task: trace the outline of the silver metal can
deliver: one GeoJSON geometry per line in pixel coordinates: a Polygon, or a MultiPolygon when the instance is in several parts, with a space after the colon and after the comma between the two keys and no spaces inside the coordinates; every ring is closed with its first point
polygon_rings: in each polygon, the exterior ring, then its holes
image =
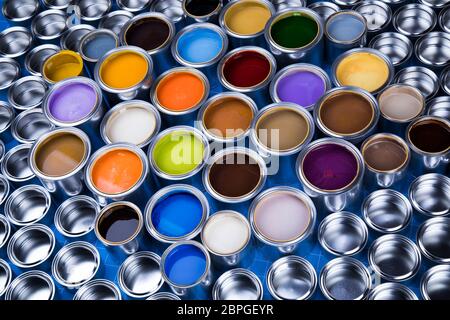
{"type": "Polygon", "coordinates": [[[122,300],[121,294],[119,288],[111,281],[104,279],[96,279],[88,282],[81,287],[74,295],[73,300],[90,300],[94,301],[105,300],[122,300]]]}
{"type": "Polygon", "coordinates": [[[161,274],[161,269],[160,267],[161,259],[156,253],[145,251],[141,251],[130,256],[123,262],[118,271],[117,277],[120,288],[129,296],[135,298],[146,298],[157,292],[162,287],[164,280],[161,274]]]}
{"type": "Polygon", "coordinates": [[[440,217],[435,217],[427,220],[420,226],[417,232],[417,243],[422,254],[433,262],[443,264],[448,264],[450,261],[450,251],[448,245],[450,242],[450,218],[440,217]]]}
{"type": "Polygon", "coordinates": [[[51,208],[52,200],[50,194],[43,187],[36,185],[26,185],[14,191],[8,198],[4,207],[5,215],[12,224],[19,227],[32,225],[44,219],[45,219],[51,208]]]}
{"type": "Polygon", "coordinates": [[[40,6],[39,0],[4,0],[2,6],[2,13],[5,18],[11,22],[15,24],[23,24],[29,21],[38,13],[39,9],[39,4],[40,6]]]}
{"type": "Polygon", "coordinates": [[[54,249],[56,240],[54,235],[50,228],[41,224],[34,224],[22,228],[15,232],[8,243],[7,252],[9,260],[15,265],[21,268],[32,268],[42,264],[48,260],[54,249]]]}
{"type": "Polygon", "coordinates": [[[112,7],[112,0],[75,0],[75,4],[78,8],[77,12],[80,16],[81,21],[87,23],[95,25],[106,15],[108,14],[112,7]]]}
{"type": "Polygon", "coordinates": [[[437,265],[430,268],[422,277],[420,285],[420,289],[423,299],[428,300],[446,300],[450,299],[450,265],[437,265]]]}
{"type": "Polygon", "coordinates": [[[404,195],[397,191],[389,189],[385,189],[383,190],[377,190],[364,199],[361,210],[365,221],[369,227],[376,231],[384,233],[396,233],[405,229],[410,223],[412,216],[412,207],[410,202],[404,195]]]}
{"type": "Polygon", "coordinates": [[[20,64],[14,60],[10,58],[0,57],[0,90],[4,90],[7,89],[20,77],[21,73],[20,64]]]}
{"type": "Polygon", "coordinates": [[[71,197],[65,201],[59,206],[54,215],[54,224],[57,230],[63,235],[70,238],[83,237],[92,231],[95,227],[95,221],[101,209],[97,202],[88,196],[81,195],[79,196],[71,197]]]}
{"type": "Polygon", "coordinates": [[[450,96],[441,96],[433,99],[429,101],[427,105],[428,111],[428,115],[440,117],[450,121],[450,96]]]}
{"type": "Polygon", "coordinates": [[[24,62],[25,68],[31,75],[36,76],[42,76],[41,71],[44,63],[47,58],[53,55],[61,50],[59,46],[52,44],[45,44],[36,47],[29,51],[26,57],[24,62]]]}
{"type": "Polygon", "coordinates": [[[40,180],[43,185],[48,191],[57,195],[72,196],[80,194],[83,189],[83,170],[88,162],[91,151],[91,144],[88,136],[82,131],[76,128],[59,128],[42,135],[32,146],[29,156],[29,163],[31,170],[40,180]],[[38,162],[37,160],[38,156],[41,156],[42,148],[49,144],[56,142],[64,135],[70,136],[82,144],[83,154],[79,159],[79,161],[74,160],[75,165],[71,167],[69,172],[64,173],[60,172],[50,173],[44,170],[38,162]]]}
{"type": "Polygon", "coordinates": [[[449,66],[442,71],[440,78],[440,85],[444,93],[445,93],[448,95],[450,95],[450,66],[449,66]]]}
{"type": "MultiPolygon", "coordinates": [[[[302,150],[298,157],[296,167],[297,175],[305,191],[310,197],[315,198],[328,210],[332,212],[337,212],[341,211],[359,197],[361,190],[365,167],[364,161],[362,156],[358,149],[350,143],[344,140],[333,138],[326,138],[314,141],[308,146],[302,150]],[[324,189],[323,187],[315,185],[314,182],[309,180],[307,176],[313,177],[315,172],[305,172],[305,160],[312,164],[318,160],[322,159],[321,163],[338,163],[324,157],[324,154],[320,151],[328,147],[330,151],[334,150],[340,154],[344,154],[349,160],[352,156],[354,164],[346,169],[347,174],[345,180],[337,181],[338,183],[330,181],[331,185],[337,184],[340,188],[324,189]]],[[[308,163],[306,169],[311,169],[308,163]]]]}
{"type": "Polygon", "coordinates": [[[15,82],[9,89],[8,94],[8,100],[9,104],[15,108],[19,112],[36,108],[41,106],[47,91],[48,87],[45,81],[41,77],[33,76],[26,76],[28,77],[23,77],[15,82]]]}
{"type": "Polygon", "coordinates": [[[277,12],[292,8],[306,7],[306,0],[272,0],[272,2],[277,12]]]}
{"type": "Polygon", "coordinates": [[[435,96],[439,89],[439,81],[438,77],[435,72],[427,68],[418,66],[413,66],[411,67],[407,67],[399,71],[395,76],[394,83],[406,84],[418,88],[424,96],[426,100],[430,99],[435,96]]]}
{"type": "Polygon", "coordinates": [[[241,301],[256,300],[262,300],[263,296],[263,287],[259,278],[252,272],[246,269],[233,269],[226,272],[219,277],[215,283],[212,290],[212,296],[213,300],[237,300],[241,301]]]}
{"type": "Polygon", "coordinates": [[[316,2],[313,2],[306,7],[314,11],[325,21],[329,18],[328,17],[337,12],[340,11],[340,7],[335,3],[327,1],[320,1],[316,2]]]}
{"type": "Polygon", "coordinates": [[[117,0],[117,5],[119,9],[127,11],[133,13],[133,14],[142,12],[148,9],[150,5],[152,2],[152,0],[117,0]]]}
{"type": "Polygon", "coordinates": [[[250,247],[248,246],[252,239],[250,224],[245,216],[235,211],[225,210],[212,214],[205,223],[201,232],[201,239],[203,244],[210,254],[213,261],[222,266],[235,266],[241,263],[245,257],[249,256],[250,247]]]}
{"type": "Polygon", "coordinates": [[[0,298],[5,293],[11,282],[13,276],[12,271],[8,263],[0,258],[0,298]]]}
{"type": "Polygon", "coordinates": [[[310,236],[314,229],[317,217],[316,207],[312,201],[306,194],[299,190],[291,187],[274,187],[263,192],[256,197],[251,204],[249,210],[249,218],[252,230],[258,240],[266,244],[277,248],[281,253],[290,253],[294,251],[299,244],[310,236]],[[284,201],[290,201],[295,210],[283,208],[284,201]],[[278,210],[272,212],[270,208],[278,208],[278,210]],[[278,194],[278,207],[276,202],[278,194]],[[278,215],[275,218],[274,214],[278,215]]]}
{"type": "Polygon", "coordinates": [[[67,29],[67,24],[66,22],[67,16],[65,12],[61,10],[52,9],[41,12],[33,18],[31,26],[31,31],[35,38],[41,42],[57,42],[58,40],[67,29]]]}
{"type": "Polygon", "coordinates": [[[376,274],[389,281],[399,282],[400,281],[405,281],[414,277],[420,268],[421,262],[421,255],[419,249],[416,244],[404,236],[397,234],[393,234],[389,235],[384,235],[378,238],[374,241],[369,249],[368,257],[369,263],[376,274]]]}
{"type": "Polygon", "coordinates": [[[389,282],[378,285],[372,289],[369,293],[367,297],[368,300],[397,300],[395,301],[404,300],[418,300],[416,294],[410,289],[402,284],[389,282]]]}
{"type": "Polygon", "coordinates": [[[40,271],[35,270],[26,272],[20,275],[12,281],[5,294],[5,300],[53,300],[55,296],[56,290],[55,285],[51,277],[47,273],[40,271]]]}
{"type": "Polygon", "coordinates": [[[298,8],[285,10],[276,14],[267,22],[264,34],[267,43],[271,52],[276,58],[278,62],[282,67],[300,61],[310,63],[319,66],[323,64],[323,55],[324,51],[323,42],[324,28],[322,18],[313,10],[306,8],[298,8]],[[298,41],[299,46],[293,47],[289,47],[284,43],[280,43],[280,39],[274,36],[275,34],[273,30],[283,20],[294,16],[299,16],[312,20],[317,29],[315,37],[305,44],[300,45],[298,41]]]}
{"type": "Polygon", "coordinates": [[[412,55],[413,51],[413,45],[410,39],[406,36],[400,33],[394,32],[385,32],[375,36],[369,43],[369,47],[377,50],[381,52],[390,58],[394,67],[398,68],[406,64],[410,59],[412,55]]]}
{"type": "Polygon", "coordinates": [[[319,281],[320,288],[325,297],[330,300],[362,300],[366,298],[371,288],[371,277],[368,269],[359,261],[350,257],[341,257],[332,260],[325,265],[320,272],[319,281]]]}
{"type": "Polygon", "coordinates": [[[11,231],[11,227],[9,221],[4,215],[0,215],[0,248],[3,248],[8,242],[11,231]]]}
{"type": "MultiPolygon", "coordinates": [[[[267,178],[267,169],[265,161],[259,154],[252,150],[240,147],[231,147],[220,151],[210,158],[207,165],[203,171],[203,184],[207,192],[215,199],[221,202],[228,203],[241,203],[249,200],[255,197],[263,188],[267,178]],[[254,165],[258,167],[258,173],[254,172],[255,176],[254,185],[239,192],[228,192],[231,190],[221,190],[224,188],[220,188],[220,181],[211,180],[211,171],[217,171],[216,174],[221,175],[220,171],[225,172],[227,171],[226,167],[230,165],[248,165],[253,167],[248,169],[250,170],[255,169],[254,165]]],[[[236,177],[235,187],[240,185],[242,181],[236,177]]]]}
{"type": "Polygon", "coordinates": [[[63,10],[68,8],[71,4],[73,0],[42,0],[42,4],[43,4],[45,8],[50,9],[56,9],[63,10]]]}
{"type": "Polygon", "coordinates": [[[35,176],[29,164],[29,155],[31,148],[31,144],[22,144],[14,147],[7,152],[3,158],[1,165],[1,170],[3,175],[12,183],[16,185],[31,181],[35,176]]]}
{"type": "Polygon", "coordinates": [[[338,212],[329,215],[322,220],[318,229],[318,240],[322,247],[331,254],[339,256],[351,256],[359,253],[365,248],[368,238],[368,230],[363,220],[354,214],[347,212],[338,212]]]}
{"type": "Polygon", "coordinates": [[[54,258],[52,264],[52,274],[54,279],[61,285],[69,289],[78,289],[93,278],[99,269],[100,265],[100,255],[95,246],[87,242],[77,241],[79,242],[72,242],[61,248],[54,258]]]}
{"type": "Polygon", "coordinates": [[[442,31],[444,31],[448,33],[450,32],[450,5],[445,5],[447,6],[443,7],[440,13],[438,18],[439,22],[439,25],[442,31]]]}
{"type": "MultiPolygon", "coordinates": [[[[3,143],[3,144],[8,143],[14,140],[14,137],[12,136],[10,128],[16,116],[16,113],[12,107],[8,104],[6,102],[0,101],[0,136],[3,143]]],[[[5,149],[4,147],[3,150],[3,154],[4,156],[5,149]]],[[[3,155],[0,159],[3,158],[3,155]]],[[[1,67],[1,63],[0,61],[0,65],[1,67]]]]}
{"type": "Polygon", "coordinates": [[[41,108],[35,108],[20,113],[14,120],[11,126],[11,132],[14,139],[20,143],[25,144],[31,144],[35,142],[39,137],[48,132],[54,129],[55,127],[45,116],[41,108]]]}
{"type": "Polygon", "coordinates": [[[109,13],[102,18],[99,23],[99,29],[107,29],[113,31],[118,37],[120,33],[122,28],[128,21],[134,17],[133,13],[130,12],[125,10],[117,10],[109,13]]]}
{"type": "Polygon", "coordinates": [[[172,293],[168,292],[159,292],[157,293],[152,295],[145,300],[170,300],[168,301],[174,300],[176,301],[181,300],[178,296],[172,293]]]}
{"type": "Polygon", "coordinates": [[[425,5],[418,3],[412,3],[403,6],[398,9],[394,14],[393,21],[393,25],[396,30],[401,33],[413,39],[421,36],[427,33],[432,30],[435,26],[437,22],[437,16],[433,9],[425,5]]]}
{"type": "Polygon", "coordinates": [[[144,223],[144,219],[140,209],[134,204],[130,202],[121,201],[117,202],[114,202],[103,208],[97,216],[95,223],[95,233],[97,237],[105,246],[113,248],[119,248],[126,254],[130,255],[138,251],[139,247],[139,237],[144,223]],[[122,216],[126,216],[126,220],[130,221],[129,228],[122,233],[114,224],[121,220],[122,216]],[[108,230],[113,228],[114,233],[109,235],[108,236],[108,230]]]}
{"type": "Polygon", "coordinates": [[[24,27],[12,27],[2,31],[0,34],[0,54],[2,57],[18,59],[26,55],[33,46],[34,45],[32,33],[28,29],[24,27]]]}
{"type": "Polygon", "coordinates": [[[182,0],[153,0],[150,7],[150,12],[156,12],[161,13],[167,16],[174,24],[177,30],[179,30],[185,26],[185,17],[184,12],[182,6],[182,0]]]}
{"type": "MultiPolygon", "coordinates": [[[[158,241],[165,243],[174,243],[179,241],[190,240],[196,237],[202,230],[209,215],[209,207],[208,200],[200,190],[192,186],[183,184],[174,184],[159,190],[151,197],[146,206],[144,214],[145,218],[145,226],[149,234],[158,241]],[[189,194],[196,198],[201,207],[201,216],[197,222],[197,225],[191,225],[189,230],[185,230],[186,226],[179,225],[178,235],[173,235],[165,234],[163,230],[161,230],[159,224],[160,220],[169,219],[171,217],[162,217],[163,212],[158,212],[156,217],[154,211],[154,210],[161,202],[177,193],[180,194],[189,194]]],[[[183,224],[182,223],[174,220],[169,223],[176,229],[177,223],[183,224]]],[[[186,211],[186,215],[192,215],[195,213],[186,211]]]]}
{"type": "Polygon", "coordinates": [[[390,6],[383,1],[375,0],[371,0],[367,1],[362,1],[356,4],[356,6],[352,8],[366,18],[368,31],[368,36],[371,37],[382,32],[387,29],[391,22],[392,18],[392,10],[390,6]]]}
{"type": "Polygon", "coordinates": [[[93,26],[86,24],[78,24],[71,27],[61,36],[60,43],[62,50],[70,50],[76,52],[80,52],[80,42],[83,37],[95,29],[93,26]]]}
{"type": "Polygon", "coordinates": [[[434,32],[430,32],[418,39],[415,45],[415,54],[420,63],[430,68],[438,70],[450,64],[450,55],[449,51],[450,43],[450,33],[444,32],[440,32],[436,31],[434,32]]]}
{"type": "Polygon", "coordinates": [[[164,280],[171,288],[173,292],[179,296],[189,296],[191,290],[198,286],[209,287],[211,284],[212,276],[210,268],[211,268],[211,260],[208,252],[203,245],[195,241],[190,240],[188,241],[181,241],[173,244],[164,251],[161,260],[161,272],[164,280]],[[196,278],[192,277],[189,279],[178,279],[179,277],[176,272],[171,272],[175,264],[183,266],[183,270],[177,268],[177,272],[192,273],[196,278]],[[196,268],[195,272],[183,263],[183,258],[186,256],[190,256],[193,254],[196,258],[196,264],[191,264],[190,268],[196,268]]]}
{"type": "Polygon", "coordinates": [[[308,300],[314,293],[317,286],[317,274],[310,262],[303,258],[298,256],[286,256],[275,261],[270,267],[267,273],[266,280],[268,289],[273,298],[280,300],[308,300]]]}
{"type": "Polygon", "coordinates": [[[450,179],[444,175],[433,173],[420,176],[411,183],[409,190],[409,198],[415,210],[420,213],[430,217],[443,216],[450,214],[450,209],[449,205],[450,201],[450,179]]]}

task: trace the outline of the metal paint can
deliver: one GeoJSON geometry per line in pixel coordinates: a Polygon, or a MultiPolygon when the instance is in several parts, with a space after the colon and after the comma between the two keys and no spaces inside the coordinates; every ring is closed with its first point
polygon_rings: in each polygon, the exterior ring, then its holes
{"type": "Polygon", "coordinates": [[[41,106],[47,91],[48,87],[46,83],[42,78],[35,76],[26,76],[28,77],[23,77],[16,81],[9,89],[8,94],[8,98],[9,104],[15,108],[19,112],[36,108],[41,106]]]}
{"type": "Polygon", "coordinates": [[[445,216],[450,214],[450,209],[448,204],[450,203],[450,179],[446,176],[434,173],[423,175],[415,179],[411,184],[409,190],[409,198],[413,206],[416,211],[429,217],[445,216]]]}
{"type": "Polygon", "coordinates": [[[51,277],[47,273],[40,271],[35,270],[26,272],[20,275],[12,281],[5,294],[5,300],[53,300],[55,296],[56,290],[55,285],[51,277]]]}
{"type": "Polygon", "coordinates": [[[407,64],[408,64],[413,52],[413,45],[410,39],[406,36],[400,33],[394,32],[385,32],[380,34],[373,37],[369,44],[369,47],[377,50],[383,53],[389,57],[392,63],[395,68],[399,68],[407,64]]]}
{"type": "Polygon", "coordinates": [[[25,68],[31,75],[36,76],[42,76],[41,72],[43,64],[47,58],[53,55],[61,50],[59,46],[51,44],[45,44],[36,47],[29,51],[26,57],[24,62],[25,68]]]}
{"type": "Polygon", "coordinates": [[[238,300],[242,301],[255,300],[262,300],[263,294],[263,287],[261,282],[257,276],[252,272],[246,269],[233,269],[226,272],[219,277],[215,283],[212,290],[212,296],[213,300],[238,300]]]}

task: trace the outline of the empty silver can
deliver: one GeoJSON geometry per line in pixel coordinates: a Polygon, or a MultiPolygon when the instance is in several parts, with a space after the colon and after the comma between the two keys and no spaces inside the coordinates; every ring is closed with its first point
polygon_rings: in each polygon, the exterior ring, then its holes
{"type": "Polygon", "coordinates": [[[450,121],[450,96],[441,96],[433,99],[429,101],[427,106],[428,108],[428,115],[440,117],[450,121]]]}
{"type": "Polygon", "coordinates": [[[419,249],[416,244],[404,236],[397,234],[393,234],[391,235],[385,235],[378,238],[374,241],[369,249],[368,257],[369,263],[376,274],[389,281],[393,281],[397,282],[401,281],[405,281],[415,276],[420,268],[421,264],[421,255],[419,249]]]}
{"type": "Polygon", "coordinates": [[[439,70],[446,66],[450,64],[450,33],[444,32],[439,32],[430,32],[418,39],[415,45],[415,54],[420,63],[432,69],[439,70]]]}
{"type": "Polygon", "coordinates": [[[397,300],[395,301],[404,300],[418,300],[416,294],[410,289],[403,284],[395,283],[385,283],[378,285],[372,289],[369,293],[367,297],[368,300],[397,300]]]}
{"type": "Polygon", "coordinates": [[[170,300],[168,301],[174,300],[176,301],[181,300],[178,296],[172,293],[168,292],[159,292],[157,293],[152,295],[145,300],[170,300]]]}
{"type": "Polygon", "coordinates": [[[450,32],[450,5],[445,5],[447,6],[443,7],[440,13],[438,18],[439,22],[439,25],[442,31],[444,31],[448,33],[450,32]]]}
{"type": "Polygon", "coordinates": [[[70,243],[59,250],[59,251],[55,256],[52,263],[52,274],[55,280],[61,285],[69,289],[77,289],[92,279],[96,274],[100,266],[100,255],[95,246],[89,243],[79,241],[70,243]]]}
{"type": "Polygon", "coordinates": [[[15,108],[19,112],[36,108],[41,106],[48,89],[46,82],[40,77],[34,76],[26,76],[28,77],[23,77],[15,82],[9,89],[8,94],[8,98],[9,104],[15,108]]]}
{"type": "Polygon", "coordinates": [[[156,12],[161,13],[167,16],[175,25],[177,30],[179,30],[185,26],[185,17],[184,12],[182,6],[182,0],[153,0],[150,7],[150,12],[156,12]]]}
{"type": "Polygon", "coordinates": [[[8,242],[11,231],[11,227],[9,221],[4,215],[0,215],[0,248],[3,248],[7,243],[8,242]]]}
{"type": "Polygon", "coordinates": [[[7,252],[9,260],[18,267],[27,269],[35,267],[42,264],[48,260],[54,250],[56,238],[50,228],[41,224],[34,224],[22,228],[15,232],[8,243],[7,252]]]}
{"type": "Polygon", "coordinates": [[[362,300],[366,298],[371,288],[371,277],[368,269],[359,261],[350,257],[341,257],[332,260],[325,265],[320,272],[319,281],[319,285],[322,292],[325,297],[330,300],[362,300]]]}
{"type": "Polygon", "coordinates": [[[319,2],[315,2],[308,4],[307,8],[311,9],[314,11],[325,21],[329,18],[328,17],[337,12],[340,11],[340,7],[336,4],[332,2],[324,1],[317,1],[319,2]]]}
{"type": "Polygon", "coordinates": [[[393,25],[396,30],[401,33],[413,39],[421,36],[427,33],[432,30],[435,26],[437,22],[437,16],[433,9],[425,5],[418,3],[413,3],[400,7],[395,13],[393,19],[393,25]]]}
{"type": "Polygon", "coordinates": [[[150,5],[152,2],[152,0],[117,0],[116,2],[119,9],[127,11],[133,13],[138,13],[148,9],[150,5]]]}
{"type": "Polygon", "coordinates": [[[373,230],[384,233],[397,233],[406,228],[410,223],[412,216],[412,207],[408,199],[404,195],[397,191],[389,189],[382,190],[378,190],[372,193],[366,198],[364,199],[361,210],[364,219],[368,226],[372,228],[373,230]]]}
{"type": "Polygon", "coordinates": [[[396,69],[407,63],[410,59],[413,53],[413,45],[410,39],[406,36],[400,33],[396,32],[385,32],[380,34],[373,37],[369,44],[369,47],[378,50],[388,56],[392,62],[393,65],[396,69]]]}
{"type": "Polygon", "coordinates": [[[266,280],[268,289],[273,298],[280,300],[308,300],[314,293],[317,286],[317,275],[315,270],[311,263],[302,257],[294,256],[286,256],[275,261],[270,267],[267,273],[266,280]]]}
{"type": "Polygon", "coordinates": [[[354,214],[347,212],[338,212],[326,216],[321,222],[318,228],[318,240],[322,247],[331,254],[339,256],[349,256],[357,254],[365,248],[368,238],[368,230],[363,220],[354,214]]]}
{"type": "Polygon", "coordinates": [[[12,271],[8,263],[0,258],[0,296],[1,298],[6,291],[11,282],[13,276],[12,271]]]}
{"type": "Polygon", "coordinates": [[[233,269],[226,272],[219,277],[213,287],[212,292],[212,296],[213,300],[237,300],[241,301],[258,300],[262,300],[263,294],[263,287],[261,282],[257,276],[251,271],[244,269],[233,269]]]}
{"type": "Polygon", "coordinates": [[[4,17],[11,22],[15,24],[24,24],[28,22],[38,13],[39,9],[39,4],[40,6],[39,0],[4,0],[2,6],[2,12],[4,17]]]}
{"type": "Polygon", "coordinates": [[[424,95],[425,99],[430,99],[435,96],[439,89],[439,79],[435,72],[427,68],[418,66],[414,66],[410,67],[407,67],[399,71],[395,76],[394,83],[406,84],[417,88],[424,95]]]}
{"type": "Polygon", "coordinates": [[[14,60],[10,58],[2,57],[0,57],[0,91],[9,88],[21,75],[21,73],[20,64],[14,60]]]}
{"type": "Polygon", "coordinates": [[[48,9],[56,9],[63,10],[68,8],[71,4],[73,0],[42,0],[42,4],[48,9]]]}
{"type": "Polygon", "coordinates": [[[32,170],[29,164],[29,155],[31,148],[31,144],[22,144],[14,147],[7,152],[3,158],[1,165],[1,170],[3,174],[12,184],[19,185],[28,181],[29,182],[36,177],[32,170]]]}
{"type": "Polygon", "coordinates": [[[104,16],[108,14],[112,7],[112,0],[75,0],[74,3],[78,8],[78,12],[80,16],[81,21],[90,24],[96,25],[104,16]]]}
{"type": "Polygon", "coordinates": [[[55,296],[56,290],[55,285],[51,277],[47,273],[40,271],[35,270],[26,272],[20,275],[12,281],[6,292],[5,296],[5,300],[37,300],[41,301],[46,300],[53,300],[55,296]]]}
{"type": "Polygon", "coordinates": [[[118,37],[120,33],[122,28],[128,21],[134,17],[133,13],[123,10],[117,10],[111,12],[102,18],[99,23],[99,29],[107,29],[113,31],[118,37]]]}
{"type": "Polygon", "coordinates": [[[35,108],[20,113],[14,120],[11,126],[11,131],[14,139],[20,143],[27,144],[31,144],[35,142],[39,137],[55,128],[54,124],[51,123],[45,116],[41,108],[35,108]]]}
{"type": "Polygon", "coordinates": [[[49,42],[58,43],[58,40],[67,29],[67,24],[66,22],[67,16],[65,12],[60,10],[53,9],[51,10],[47,10],[40,13],[36,16],[34,18],[31,25],[31,31],[35,38],[41,42],[49,42]]]}
{"type": "Polygon", "coordinates": [[[2,31],[0,34],[0,56],[8,58],[13,58],[17,59],[22,57],[28,53],[34,45],[33,40],[33,35],[27,28],[23,27],[12,27],[2,31]]]}
{"type": "MultiPolygon", "coordinates": [[[[14,110],[8,103],[1,101],[0,102],[0,137],[3,143],[3,144],[11,142],[15,139],[12,135],[10,128],[12,124],[12,123],[16,116],[16,112],[14,110]]],[[[4,155],[5,149],[4,147],[3,150],[2,154],[4,155]]],[[[0,161],[3,157],[3,155],[0,159],[0,161]]],[[[1,63],[0,61],[0,65],[1,67],[1,63]]]]}
{"type": "Polygon", "coordinates": [[[409,190],[409,198],[413,206],[416,211],[427,216],[445,216],[450,214],[450,179],[444,175],[433,173],[420,176],[411,183],[409,190]]]}
{"type": "Polygon", "coordinates": [[[152,252],[145,251],[141,251],[130,256],[123,262],[118,271],[118,275],[117,276],[120,288],[129,296],[135,298],[146,298],[155,293],[162,287],[164,280],[162,276],[160,267],[161,259],[158,255],[152,252]]]}
{"type": "Polygon", "coordinates": [[[444,92],[448,95],[450,95],[450,66],[449,66],[442,71],[440,78],[440,85],[443,91],[444,92]]]}
{"type": "Polygon", "coordinates": [[[356,4],[356,5],[353,9],[361,14],[367,21],[368,35],[371,39],[375,35],[380,33],[387,29],[391,22],[392,18],[392,10],[390,6],[383,1],[375,0],[371,0],[367,1],[362,1],[356,4]]]}
{"type": "Polygon", "coordinates": [[[420,285],[420,289],[423,299],[428,300],[450,300],[450,265],[436,265],[428,270],[422,277],[420,285]]]}
{"type": "Polygon", "coordinates": [[[72,300],[87,300],[91,301],[108,300],[122,300],[121,294],[119,289],[112,281],[104,279],[96,279],[90,281],[86,283],[80,288],[78,290],[74,296],[72,300]]]}
{"type": "Polygon", "coordinates": [[[440,217],[435,217],[427,220],[420,226],[417,232],[417,243],[422,254],[435,263],[446,264],[450,263],[450,218],[440,217]]]}

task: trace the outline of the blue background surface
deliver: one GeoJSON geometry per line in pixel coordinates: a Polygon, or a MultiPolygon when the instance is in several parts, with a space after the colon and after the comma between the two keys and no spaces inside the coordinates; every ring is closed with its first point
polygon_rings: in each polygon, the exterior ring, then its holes
{"type": "MultiPolygon", "coordinates": [[[[267,289],[265,279],[267,270],[273,262],[283,255],[276,249],[263,244],[254,238],[252,242],[254,256],[242,262],[242,266],[256,273],[263,283],[264,287],[264,299],[272,299],[267,289]]],[[[315,268],[318,276],[323,266],[335,257],[325,251],[320,245],[317,239],[317,227],[320,222],[329,212],[319,211],[316,225],[313,234],[299,245],[293,254],[306,258],[315,268]]],[[[79,240],[83,240],[93,243],[99,250],[101,257],[101,267],[95,278],[99,279],[104,278],[112,280],[118,285],[117,278],[117,270],[126,257],[123,253],[106,248],[97,240],[93,233],[79,240]]],[[[267,181],[264,190],[276,186],[290,186],[302,189],[295,173],[294,166],[297,155],[282,159],[282,169],[276,176],[270,176],[267,181]]],[[[199,188],[208,198],[212,213],[226,209],[235,210],[247,216],[250,202],[236,205],[231,205],[218,202],[208,195],[201,182],[200,173],[188,182],[199,188]]],[[[152,251],[160,255],[168,246],[157,242],[144,229],[140,238],[140,250],[152,251]]],[[[57,241],[57,245],[51,258],[43,265],[36,268],[51,274],[49,266],[53,257],[62,246],[72,241],[62,236],[51,223],[51,227],[55,234],[57,241]]],[[[420,299],[419,284],[421,276],[433,263],[423,258],[420,272],[413,279],[403,283],[412,289],[420,299]]],[[[416,232],[419,225],[426,219],[415,213],[409,226],[400,233],[415,240],[416,232]]],[[[366,186],[359,200],[345,210],[361,216],[361,204],[364,198],[372,191],[378,189],[371,186],[366,186]]],[[[355,257],[368,267],[367,251],[372,241],[381,235],[369,228],[369,240],[365,249],[355,257]]],[[[189,298],[196,299],[211,299],[211,288],[205,289],[198,286],[189,298]]],[[[71,299],[76,292],[62,287],[55,281],[57,292],[55,299],[71,299]]],[[[392,188],[401,192],[406,195],[411,181],[416,177],[409,173],[404,181],[393,186],[392,188]]],[[[211,86],[211,96],[223,91],[216,78],[210,78],[211,86]]],[[[163,186],[163,182],[157,181],[156,177],[151,177],[149,184],[155,192],[157,188],[163,186]]],[[[1,15],[0,20],[0,30],[6,29],[10,24],[1,15]]],[[[28,270],[21,270],[10,263],[15,277],[28,270]]],[[[312,299],[324,299],[318,286],[312,299]]],[[[99,136],[90,136],[94,143],[103,145],[103,143],[99,136]]],[[[214,280],[224,271],[213,268],[214,280]]],[[[6,93],[4,89],[0,94],[0,99],[7,102],[6,93]]],[[[1,248],[0,257],[5,259],[6,248],[1,248]]],[[[49,213],[52,219],[53,214],[60,202],[53,204],[53,212],[49,213]]],[[[8,150],[18,143],[11,142],[6,145],[8,150]]],[[[165,283],[160,291],[171,291],[165,283]]],[[[143,210],[148,199],[138,204],[143,210]]],[[[329,72],[329,64],[324,64],[323,68],[329,72]]],[[[123,293],[123,299],[131,299],[123,293]]],[[[176,123],[183,124],[187,123],[175,120],[176,123]]],[[[188,119],[188,123],[192,123],[192,119],[188,119]]],[[[265,105],[258,105],[259,109],[265,105]]],[[[22,75],[26,74],[23,68],[22,75]]]]}

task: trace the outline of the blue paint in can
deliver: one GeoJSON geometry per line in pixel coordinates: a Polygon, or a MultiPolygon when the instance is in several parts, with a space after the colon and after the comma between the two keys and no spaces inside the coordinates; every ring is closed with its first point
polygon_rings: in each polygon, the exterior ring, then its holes
{"type": "Polygon", "coordinates": [[[105,54],[116,47],[116,40],[113,36],[106,34],[99,34],[87,41],[83,49],[83,53],[89,58],[95,60],[99,60],[105,54]]]}
{"type": "Polygon", "coordinates": [[[336,14],[338,15],[333,16],[327,24],[327,31],[331,38],[337,41],[342,42],[346,42],[350,41],[355,40],[361,37],[365,30],[365,23],[353,14],[349,13],[336,14]]]}
{"type": "Polygon", "coordinates": [[[201,223],[203,212],[203,207],[201,202],[194,194],[187,192],[179,192],[170,194],[157,202],[152,211],[151,218],[153,225],[158,232],[163,235],[176,238],[185,236],[192,232],[201,223]]]}
{"type": "Polygon", "coordinates": [[[207,259],[203,251],[197,246],[190,244],[183,244],[174,248],[173,250],[169,252],[165,259],[164,268],[165,273],[172,283],[182,286],[189,286],[195,284],[205,273],[207,265],[207,259]]]}
{"type": "Polygon", "coordinates": [[[223,40],[220,34],[213,30],[206,28],[196,28],[182,35],[179,39],[177,45],[177,50],[181,58],[190,63],[206,63],[211,61],[219,55],[223,46],[223,40]]]}

